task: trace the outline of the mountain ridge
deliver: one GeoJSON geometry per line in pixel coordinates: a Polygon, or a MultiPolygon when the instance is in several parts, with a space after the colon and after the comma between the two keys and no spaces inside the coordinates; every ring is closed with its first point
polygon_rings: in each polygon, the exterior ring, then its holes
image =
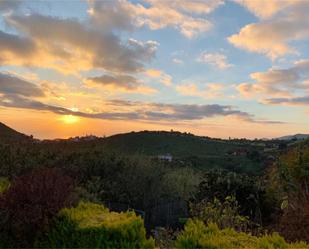
{"type": "Polygon", "coordinates": [[[18,142],[32,139],[32,136],[28,136],[13,129],[1,122],[0,123],[0,143],[5,143],[18,142]]]}
{"type": "Polygon", "coordinates": [[[308,138],[309,138],[309,134],[305,134],[297,133],[299,134],[289,135],[288,135],[276,138],[278,140],[294,140],[292,139],[299,140],[304,140],[308,138]]]}

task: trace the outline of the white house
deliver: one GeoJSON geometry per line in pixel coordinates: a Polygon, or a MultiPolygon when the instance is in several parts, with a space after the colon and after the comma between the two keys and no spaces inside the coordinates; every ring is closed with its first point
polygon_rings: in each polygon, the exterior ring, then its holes
{"type": "Polygon", "coordinates": [[[159,155],[158,154],[158,159],[160,160],[169,161],[167,162],[172,162],[173,158],[173,156],[172,155],[168,153],[169,154],[159,155]]]}

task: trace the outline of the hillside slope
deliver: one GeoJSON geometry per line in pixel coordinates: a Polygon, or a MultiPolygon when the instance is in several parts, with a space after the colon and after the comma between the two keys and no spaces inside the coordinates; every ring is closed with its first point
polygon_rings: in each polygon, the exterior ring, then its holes
{"type": "Polygon", "coordinates": [[[263,147],[250,140],[226,140],[197,136],[188,133],[160,131],[146,131],[125,133],[103,138],[99,138],[94,136],[82,137],[78,137],[67,139],[45,140],[40,141],[38,140],[30,145],[29,141],[35,141],[30,137],[20,133],[0,123],[0,144],[12,144],[15,148],[17,143],[21,145],[26,151],[40,151],[39,154],[56,155],[60,158],[60,155],[72,155],[76,154],[102,153],[113,154],[117,156],[156,158],[161,155],[171,155],[173,164],[178,165],[186,165],[190,167],[203,169],[216,168],[224,168],[236,171],[259,173],[263,169],[264,161],[263,147]]]}
{"type": "Polygon", "coordinates": [[[112,154],[116,156],[147,158],[157,158],[162,155],[171,155],[173,164],[175,165],[192,167],[204,170],[212,168],[223,168],[233,170],[237,172],[245,172],[260,173],[264,167],[264,162],[265,156],[263,152],[264,147],[256,144],[257,142],[246,140],[226,140],[197,136],[188,133],[159,131],[140,131],[114,135],[109,137],[102,138],[88,137],[80,137],[68,139],[43,141],[36,145],[50,152],[71,154],[71,152],[82,153],[103,153],[112,154]]]}
{"type": "Polygon", "coordinates": [[[134,132],[116,135],[106,138],[103,142],[105,148],[109,150],[120,151],[126,154],[140,154],[152,156],[168,153],[178,157],[193,156],[200,156],[204,155],[211,156],[221,156],[230,151],[240,146],[238,146],[224,140],[220,140],[196,136],[190,134],[177,132],[153,131],[143,131],[141,132],[134,132]]]}
{"type": "Polygon", "coordinates": [[[19,132],[18,132],[11,128],[0,122],[0,143],[5,143],[20,142],[28,140],[32,139],[30,137],[23,134],[19,132]]]}

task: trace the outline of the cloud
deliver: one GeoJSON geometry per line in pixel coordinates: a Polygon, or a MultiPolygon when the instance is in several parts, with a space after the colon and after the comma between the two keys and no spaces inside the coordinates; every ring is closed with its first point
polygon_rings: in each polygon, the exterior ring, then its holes
{"type": "Polygon", "coordinates": [[[108,104],[117,106],[117,108],[125,107],[125,108],[129,106],[134,109],[140,115],[139,119],[144,120],[176,121],[180,121],[201,120],[206,118],[219,117],[227,117],[232,116],[237,118],[242,121],[247,122],[253,123],[274,124],[280,124],[283,122],[263,120],[258,120],[254,118],[254,116],[246,112],[240,111],[231,106],[225,105],[213,104],[207,105],[185,104],[172,104],[154,103],[136,102],[121,100],[112,100],[108,104]]]}
{"type": "Polygon", "coordinates": [[[102,75],[100,76],[87,78],[87,82],[97,85],[103,85],[101,86],[109,85],[123,88],[128,89],[133,89],[137,88],[140,84],[140,83],[135,77],[128,75],[102,75]]]}
{"type": "Polygon", "coordinates": [[[85,84],[90,87],[103,87],[104,89],[111,90],[122,90],[126,92],[132,92],[144,94],[152,94],[157,92],[157,90],[153,88],[145,86],[141,81],[134,77],[130,75],[118,74],[119,75],[114,74],[114,75],[105,74],[103,75],[94,77],[90,77],[85,80],[85,84]]]}
{"type": "Polygon", "coordinates": [[[0,57],[0,63],[2,64],[6,63],[10,60],[20,57],[22,58],[25,57],[33,56],[33,55],[36,51],[36,46],[34,42],[30,39],[25,37],[21,37],[17,35],[6,33],[0,30],[0,48],[1,52],[0,57]]]}
{"type": "MultiPolygon", "coordinates": [[[[172,8],[178,9],[181,10],[186,13],[204,14],[208,14],[212,12],[221,5],[223,5],[225,1],[221,0],[207,0],[193,1],[179,0],[175,0],[173,1],[168,1],[168,5],[172,8]]],[[[155,3],[159,2],[164,3],[166,3],[166,1],[161,0],[150,0],[149,2],[155,3]]]]}
{"type": "Polygon", "coordinates": [[[178,64],[183,64],[184,63],[183,60],[182,60],[178,58],[173,58],[172,61],[173,63],[178,64]]]}
{"type": "Polygon", "coordinates": [[[177,0],[173,1],[151,0],[146,0],[142,3],[135,3],[125,0],[117,0],[115,1],[90,1],[90,5],[89,12],[93,18],[94,22],[100,24],[113,23],[114,26],[122,29],[131,30],[135,27],[147,26],[153,30],[162,29],[167,27],[171,27],[177,29],[186,37],[191,38],[208,31],[213,25],[203,16],[211,12],[224,2],[220,0],[207,0],[195,1],[177,0]]]}
{"type": "Polygon", "coordinates": [[[208,118],[218,116],[228,116],[232,115],[244,117],[249,117],[251,116],[247,113],[235,110],[230,106],[224,106],[215,104],[211,105],[189,105],[181,104],[177,105],[167,104],[152,104],[152,107],[165,110],[166,108],[166,112],[158,111],[154,110],[150,112],[148,112],[152,118],[156,119],[157,118],[161,118],[173,120],[199,120],[204,118],[208,118]]]}
{"type": "Polygon", "coordinates": [[[294,94],[298,91],[305,91],[309,90],[309,86],[308,82],[309,76],[309,60],[300,60],[296,61],[292,67],[284,69],[278,69],[272,68],[265,72],[256,72],[249,75],[256,83],[244,83],[240,84],[236,87],[239,92],[243,95],[247,97],[258,94],[263,94],[273,96],[284,97],[288,97],[294,94]]]}
{"type": "Polygon", "coordinates": [[[296,53],[295,49],[294,49],[287,45],[286,41],[293,39],[293,34],[295,31],[292,27],[290,34],[288,28],[284,31],[277,31],[279,30],[283,30],[284,26],[287,26],[282,22],[275,23],[267,23],[249,24],[242,28],[238,34],[233,35],[228,38],[228,41],[237,47],[248,51],[253,52],[264,54],[271,58],[271,59],[275,59],[280,56],[283,56],[289,53],[296,53]]]}
{"type": "Polygon", "coordinates": [[[123,74],[103,74],[103,75],[92,77],[88,77],[88,78],[84,80],[84,84],[88,87],[92,88],[96,87],[100,87],[104,89],[105,90],[112,91],[118,91],[143,94],[153,94],[159,92],[154,88],[150,87],[144,84],[144,82],[131,75],[123,74]]]}
{"type": "Polygon", "coordinates": [[[226,55],[219,53],[212,53],[202,52],[198,58],[197,57],[197,61],[202,63],[209,64],[220,69],[226,69],[232,67],[233,65],[228,63],[226,55]]]}
{"type": "Polygon", "coordinates": [[[1,0],[0,3],[0,12],[6,12],[15,10],[19,8],[22,2],[21,0],[1,0]]]}
{"type": "Polygon", "coordinates": [[[242,5],[258,17],[262,19],[266,19],[271,17],[280,11],[294,4],[297,0],[269,0],[259,0],[255,1],[251,0],[233,0],[236,2],[242,5]]]}
{"type": "Polygon", "coordinates": [[[75,73],[82,70],[88,70],[96,68],[116,72],[138,72],[144,70],[144,64],[151,61],[154,58],[158,44],[154,41],[149,41],[143,42],[131,39],[126,42],[122,41],[118,36],[111,32],[101,32],[90,25],[82,23],[75,19],[64,19],[36,14],[24,16],[9,16],[6,20],[9,25],[17,29],[24,36],[16,36],[12,37],[8,34],[1,34],[3,43],[1,44],[5,49],[1,55],[2,64],[30,66],[52,68],[67,73],[75,73]],[[22,48],[19,46],[24,40],[28,41],[28,47],[22,48]],[[17,37],[17,39],[14,45],[10,45],[10,41],[17,37]],[[29,51],[28,56],[24,56],[27,51],[29,51]]]}
{"type": "Polygon", "coordinates": [[[0,97],[0,106],[10,108],[16,108],[52,112],[61,115],[71,115],[88,118],[116,120],[134,120],[158,122],[162,121],[171,122],[180,121],[201,120],[206,118],[219,117],[228,117],[230,116],[235,117],[245,122],[262,123],[281,123],[279,122],[260,120],[256,120],[253,115],[235,109],[231,106],[214,104],[210,105],[180,104],[147,103],[148,102],[136,102],[121,100],[114,100],[106,103],[106,108],[110,110],[109,112],[90,112],[74,111],[71,109],[43,103],[43,102],[25,97],[21,95],[13,94],[8,94],[0,97]]]}
{"type": "Polygon", "coordinates": [[[193,96],[205,98],[218,98],[224,96],[223,92],[224,86],[223,84],[217,83],[208,83],[205,88],[201,89],[195,84],[191,83],[192,84],[185,84],[176,86],[176,91],[182,95],[187,96],[193,96]]]}
{"type": "Polygon", "coordinates": [[[41,88],[34,84],[16,77],[12,75],[8,74],[0,73],[0,93],[4,95],[17,95],[29,97],[43,97],[44,93],[41,89],[41,88]]]}
{"type": "Polygon", "coordinates": [[[147,77],[155,78],[159,80],[159,82],[163,83],[164,85],[169,86],[172,84],[172,77],[164,72],[160,70],[154,69],[148,69],[145,73],[147,77]]]}
{"type": "Polygon", "coordinates": [[[116,0],[110,1],[97,1],[89,0],[89,7],[88,12],[91,18],[91,22],[96,25],[102,29],[111,31],[111,29],[124,30],[131,31],[135,29],[134,18],[134,10],[131,3],[127,1],[116,0]]]}
{"type": "Polygon", "coordinates": [[[309,96],[301,96],[303,97],[285,98],[272,98],[266,99],[262,101],[263,104],[280,105],[289,105],[293,106],[300,105],[308,106],[309,104],[309,96]]]}
{"type": "MultiPolygon", "coordinates": [[[[294,47],[290,46],[290,42],[293,41],[308,39],[309,35],[308,25],[309,27],[309,18],[308,14],[309,8],[309,1],[277,1],[271,0],[269,4],[273,6],[273,10],[266,14],[266,17],[272,16],[273,14],[278,12],[278,14],[269,19],[257,23],[249,24],[243,27],[238,34],[228,37],[228,41],[236,47],[252,52],[264,54],[273,60],[284,55],[289,54],[297,53],[297,51],[294,47]]],[[[258,15],[261,15],[262,11],[262,2],[258,1],[246,1],[242,3],[247,6],[251,6],[258,15]]]]}
{"type": "Polygon", "coordinates": [[[261,91],[259,87],[255,84],[247,83],[242,83],[235,86],[236,90],[243,96],[247,98],[252,97],[254,95],[255,95],[261,91]]]}

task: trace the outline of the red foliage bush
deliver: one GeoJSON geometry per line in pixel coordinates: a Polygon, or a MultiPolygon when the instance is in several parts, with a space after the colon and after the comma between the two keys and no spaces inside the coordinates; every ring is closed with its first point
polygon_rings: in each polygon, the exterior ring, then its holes
{"type": "Polygon", "coordinates": [[[276,230],[289,241],[298,241],[300,240],[305,241],[309,243],[309,202],[306,202],[302,204],[304,205],[300,205],[296,208],[294,210],[290,208],[283,214],[278,223],[277,228],[276,230]]]}
{"type": "Polygon", "coordinates": [[[9,189],[1,196],[0,207],[3,213],[5,213],[5,221],[2,221],[2,226],[14,237],[19,241],[29,241],[33,240],[36,234],[49,224],[58,211],[64,207],[70,206],[70,198],[73,188],[73,182],[70,177],[62,175],[59,170],[53,169],[45,169],[41,170],[35,171],[20,177],[13,181],[9,189]]]}

